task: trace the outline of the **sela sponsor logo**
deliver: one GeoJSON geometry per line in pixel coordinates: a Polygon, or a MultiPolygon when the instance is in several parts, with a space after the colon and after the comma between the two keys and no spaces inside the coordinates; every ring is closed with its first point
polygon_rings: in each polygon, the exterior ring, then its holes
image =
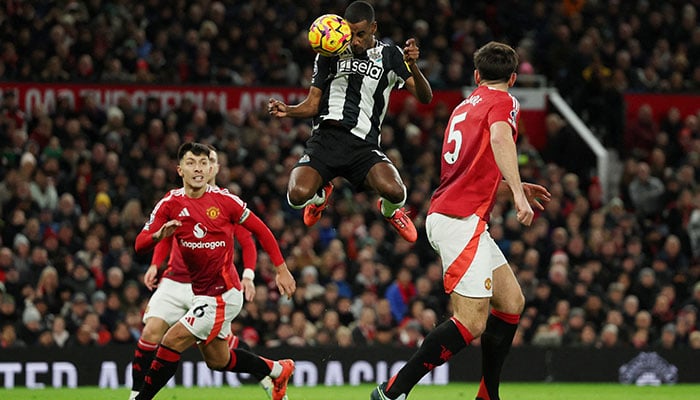
{"type": "Polygon", "coordinates": [[[200,223],[197,223],[194,227],[193,232],[194,236],[199,239],[201,239],[207,234],[207,230],[205,226],[200,223]]]}
{"type": "Polygon", "coordinates": [[[181,246],[191,250],[204,249],[212,250],[221,247],[225,247],[226,245],[225,241],[217,241],[205,242],[201,241],[197,242],[191,241],[180,240],[180,244],[181,246]]]}
{"type": "Polygon", "coordinates": [[[338,61],[338,73],[354,73],[367,76],[373,79],[378,80],[382,76],[383,68],[374,64],[374,63],[368,60],[361,60],[352,58],[354,59],[342,59],[338,61]]]}

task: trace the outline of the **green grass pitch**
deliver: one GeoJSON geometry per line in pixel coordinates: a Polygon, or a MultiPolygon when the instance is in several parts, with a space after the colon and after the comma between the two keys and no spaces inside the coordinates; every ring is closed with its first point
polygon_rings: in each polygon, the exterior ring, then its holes
{"type": "MultiPolygon", "coordinates": [[[[506,400],[657,400],[695,399],[700,398],[700,384],[682,384],[653,387],[648,386],[642,387],[627,385],[603,383],[506,383],[501,386],[501,399],[506,400]]],[[[94,399],[117,400],[127,400],[130,392],[126,389],[101,389],[88,387],[75,389],[12,389],[0,391],[0,398],[10,400],[37,400],[41,399],[60,400],[90,400],[94,399]]],[[[256,385],[244,385],[236,388],[225,387],[217,388],[165,388],[156,396],[154,400],[231,400],[235,399],[248,400],[267,400],[265,393],[256,385]]],[[[288,394],[290,400],[368,400],[373,385],[322,387],[289,387],[288,394]]],[[[409,396],[409,400],[473,400],[478,386],[474,381],[466,383],[455,383],[443,386],[417,386],[409,396]]]]}

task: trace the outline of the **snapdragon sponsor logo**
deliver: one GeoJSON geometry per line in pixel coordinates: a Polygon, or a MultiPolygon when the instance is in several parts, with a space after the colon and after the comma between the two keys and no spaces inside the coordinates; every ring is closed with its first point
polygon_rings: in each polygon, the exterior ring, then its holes
{"type": "Polygon", "coordinates": [[[226,241],[217,241],[205,242],[201,241],[195,242],[181,240],[180,243],[183,247],[193,250],[200,249],[208,249],[212,250],[217,248],[226,246],[226,241]]]}

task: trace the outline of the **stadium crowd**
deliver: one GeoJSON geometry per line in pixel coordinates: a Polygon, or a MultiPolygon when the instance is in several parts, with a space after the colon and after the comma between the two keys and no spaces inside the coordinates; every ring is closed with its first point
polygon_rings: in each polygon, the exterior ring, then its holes
{"type": "MultiPolygon", "coordinates": [[[[103,110],[88,96],[79,110],[59,98],[55,110],[20,110],[14,94],[5,91],[0,109],[2,243],[0,249],[0,346],[97,346],[112,343],[136,344],[141,327],[141,317],[149,294],[140,280],[151,258],[133,254],[133,241],[156,201],[169,189],[180,185],[173,165],[178,144],[193,139],[217,146],[222,167],[216,183],[240,195],[273,231],[300,286],[292,301],[280,299],[274,286],[272,266],[264,253],[259,253],[256,300],[247,303],[233,329],[251,346],[382,344],[416,346],[433,327],[449,315],[450,307],[441,289],[441,266],[426,239],[423,224],[430,196],[437,183],[441,140],[450,110],[439,106],[430,115],[418,115],[410,102],[385,119],[381,145],[399,169],[409,190],[407,206],[420,233],[413,246],[396,236],[375,210],[373,194],[356,192],[338,180],[331,205],[317,225],[306,229],[299,212],[288,207],[285,195],[289,173],[311,132],[308,121],[272,120],[262,109],[246,114],[234,109],[224,114],[214,107],[196,108],[186,100],[173,109],[163,110],[155,99],[136,110],[127,101],[103,110]]],[[[528,301],[515,344],[653,348],[700,348],[700,198],[695,175],[700,165],[700,113],[681,119],[676,109],[657,120],[648,109],[626,127],[623,121],[621,93],[625,91],[698,92],[700,88],[700,29],[697,25],[697,6],[691,1],[641,2],[562,1],[558,3],[531,1],[469,5],[465,2],[389,1],[376,5],[383,38],[400,44],[410,35],[420,39],[422,68],[435,88],[457,88],[469,83],[473,50],[494,38],[516,44],[521,57],[520,74],[545,74],[610,147],[619,149],[625,161],[617,198],[605,202],[597,180],[581,153],[573,132],[557,114],[547,115],[548,146],[539,150],[528,145],[526,132],[520,144],[522,180],[542,184],[552,192],[552,200],[529,229],[520,228],[507,197],[497,200],[489,229],[513,266],[528,301]],[[624,137],[645,138],[626,143],[624,137]]],[[[298,9],[292,1],[97,1],[9,1],[0,12],[0,79],[13,81],[78,82],[195,83],[308,86],[313,55],[306,45],[304,29],[315,16],[328,12],[342,13],[343,2],[316,2],[298,9]]]]}

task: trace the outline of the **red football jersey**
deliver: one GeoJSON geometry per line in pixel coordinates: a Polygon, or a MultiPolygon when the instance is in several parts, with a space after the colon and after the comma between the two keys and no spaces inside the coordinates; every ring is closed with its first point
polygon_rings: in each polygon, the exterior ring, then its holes
{"type": "Polygon", "coordinates": [[[507,92],[480,86],[473,91],[470,96],[454,109],[445,132],[442,151],[440,184],[432,196],[428,214],[435,212],[456,217],[465,217],[475,214],[487,221],[495,200],[495,194],[502,178],[492,150],[490,139],[490,125],[500,121],[508,122],[513,131],[513,139],[517,140],[517,127],[520,115],[520,108],[518,100],[507,92]]]}
{"type": "Polygon", "coordinates": [[[142,232],[155,233],[166,222],[175,218],[183,224],[174,232],[173,239],[177,245],[173,254],[179,253],[183,264],[187,267],[194,294],[199,295],[217,296],[234,287],[240,289],[240,280],[233,264],[233,235],[235,224],[242,222],[250,213],[245,204],[238,196],[210,185],[202,197],[195,199],[187,197],[183,188],[172,190],[156,205],[142,232]]]}
{"type": "MultiPolygon", "coordinates": [[[[163,273],[163,278],[167,278],[182,283],[191,283],[189,272],[180,252],[179,246],[172,246],[174,238],[170,237],[159,242],[155,248],[151,263],[160,266],[163,261],[168,258],[167,268],[163,273]]],[[[243,265],[245,269],[250,269],[255,271],[257,260],[257,250],[251,232],[238,224],[234,226],[234,237],[241,245],[243,265]]],[[[240,283],[237,279],[234,285],[237,289],[241,289],[240,283]]]]}

